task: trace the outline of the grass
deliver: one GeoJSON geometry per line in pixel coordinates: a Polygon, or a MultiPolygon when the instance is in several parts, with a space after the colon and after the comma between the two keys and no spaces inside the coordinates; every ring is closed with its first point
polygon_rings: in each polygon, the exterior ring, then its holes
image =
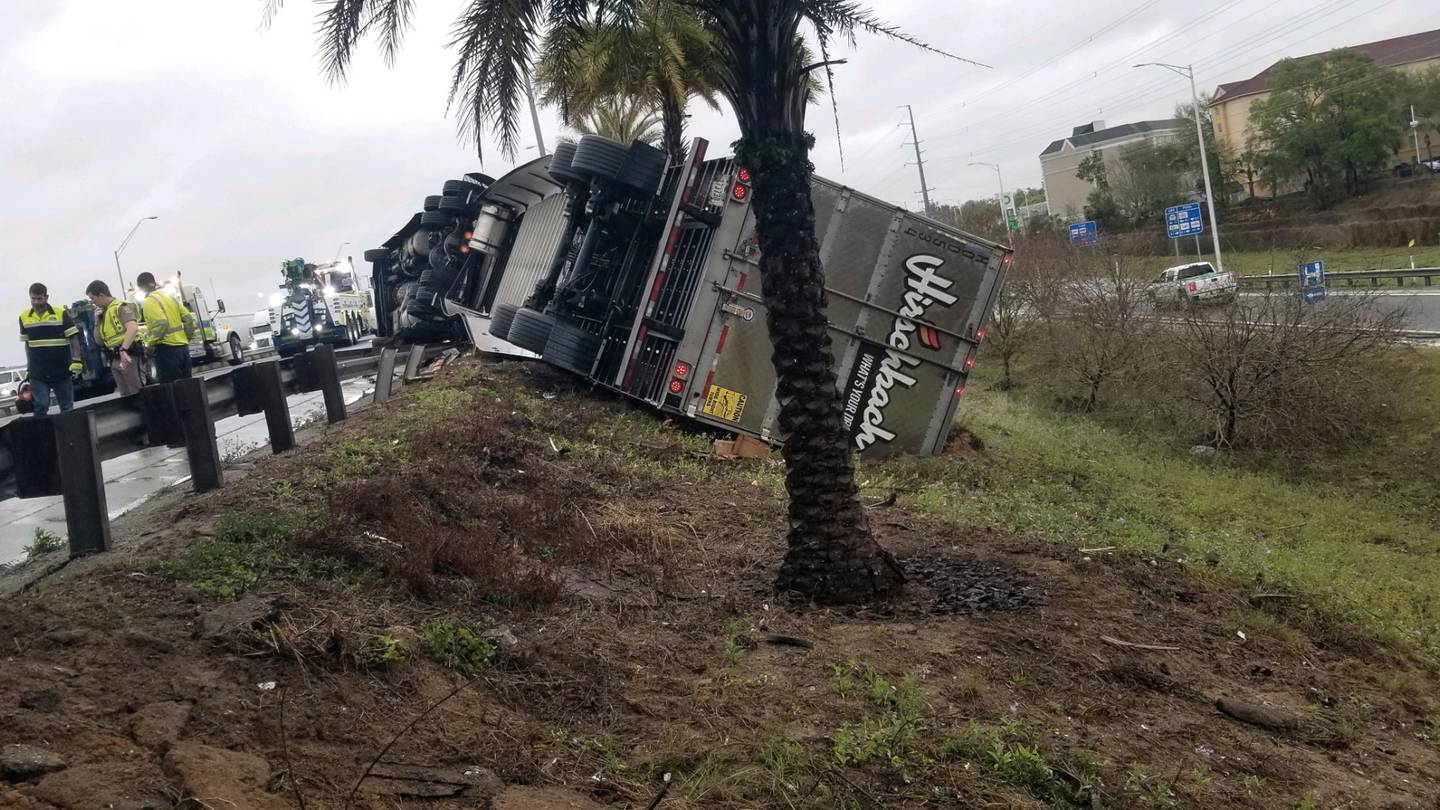
{"type": "Polygon", "coordinates": [[[57,535],[42,528],[38,528],[34,530],[32,542],[23,548],[27,561],[66,548],[66,541],[57,535]]]}
{"type": "Polygon", "coordinates": [[[185,550],[163,561],[160,566],[166,578],[177,584],[191,587],[221,599],[233,599],[270,580],[281,578],[303,581],[336,576],[345,565],[332,558],[295,552],[290,543],[306,530],[307,522],[302,516],[290,514],[233,515],[222,521],[215,535],[198,541],[185,550]]]}
{"type": "Polygon", "coordinates": [[[1215,554],[1219,573],[1236,581],[1297,588],[1324,612],[1357,622],[1433,655],[1440,653],[1435,611],[1440,598],[1440,553],[1411,554],[1403,549],[1440,550],[1440,532],[1404,501],[1375,492],[1357,496],[1343,487],[1287,479],[1276,474],[1199,464],[1165,446],[1077,416],[1062,415],[1002,393],[981,390],[963,406],[959,419],[986,444],[985,459],[911,458],[861,468],[875,493],[915,489],[907,504],[910,509],[956,524],[991,526],[1080,547],[1109,546],[1154,554],[1167,547],[1190,563],[1215,554]],[[1364,542],[1375,536],[1395,538],[1399,545],[1364,542]],[[975,466],[972,473],[958,475],[956,467],[975,466]],[[966,487],[951,482],[968,479],[980,482],[966,487]]]}
{"type": "Polygon", "coordinates": [[[489,641],[479,636],[469,627],[458,619],[447,617],[426,621],[419,629],[420,650],[425,655],[443,666],[452,669],[469,678],[477,677],[494,665],[497,653],[495,646],[489,641]]]}

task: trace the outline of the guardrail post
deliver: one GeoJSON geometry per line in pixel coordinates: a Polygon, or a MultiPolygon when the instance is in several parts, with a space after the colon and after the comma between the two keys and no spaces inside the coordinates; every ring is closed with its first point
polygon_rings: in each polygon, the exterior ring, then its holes
{"type": "Polygon", "coordinates": [[[17,498],[27,498],[53,496],[62,494],[55,430],[51,417],[18,417],[5,428],[10,449],[17,498]]]}
{"type": "Polygon", "coordinates": [[[276,359],[255,364],[255,394],[265,415],[272,452],[277,454],[295,447],[294,431],[290,416],[279,363],[276,359]]]}
{"type": "Polygon", "coordinates": [[[404,377],[407,382],[417,379],[425,348],[423,345],[413,345],[410,350],[407,360],[404,377]]]}
{"type": "Polygon", "coordinates": [[[193,486],[196,492],[206,492],[223,486],[223,473],[213,421],[206,396],[205,380],[200,378],[189,378],[172,383],[176,405],[182,422],[193,486]]]}
{"type": "Polygon", "coordinates": [[[322,392],[326,409],[328,422],[332,424],[346,419],[346,408],[333,346],[326,344],[321,344],[314,347],[307,353],[311,371],[322,392]]]}
{"type": "Polygon", "coordinates": [[[107,500],[97,440],[94,413],[89,410],[73,410],[54,417],[53,425],[55,438],[54,448],[57,453],[70,552],[71,558],[106,551],[112,546],[107,500]]]}
{"type": "Polygon", "coordinates": [[[387,347],[382,350],[379,358],[374,396],[373,402],[377,404],[384,402],[390,397],[394,381],[394,369],[396,362],[397,351],[393,348],[387,347]]]}
{"type": "Polygon", "coordinates": [[[276,360],[249,364],[235,368],[232,376],[235,392],[235,399],[238,415],[242,416],[260,413],[265,413],[272,452],[277,454],[294,447],[294,434],[282,381],[280,365],[276,360]]]}
{"type": "Polygon", "coordinates": [[[140,397],[147,433],[147,445],[151,447],[163,445],[174,448],[186,446],[171,386],[164,384],[153,384],[140,389],[140,397]]]}

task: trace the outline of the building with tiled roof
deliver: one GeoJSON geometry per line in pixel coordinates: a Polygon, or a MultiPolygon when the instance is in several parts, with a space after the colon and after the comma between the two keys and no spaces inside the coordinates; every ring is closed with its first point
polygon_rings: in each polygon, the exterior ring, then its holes
{"type": "MultiPolygon", "coordinates": [[[[1251,135],[1250,108],[1256,101],[1267,97],[1270,78],[1278,62],[1246,80],[1219,84],[1209,105],[1217,139],[1237,153],[1244,149],[1251,135]]],[[[1377,65],[1418,73],[1440,65],[1440,29],[1350,47],[1348,49],[1371,56],[1377,65]]],[[[1397,155],[1398,160],[1409,161],[1416,157],[1410,140],[1397,155]]],[[[1427,146],[1422,141],[1420,158],[1426,159],[1427,146]]],[[[1298,58],[1307,58],[1319,54],[1309,54],[1298,58]]]]}
{"type": "Polygon", "coordinates": [[[1093,189],[1092,184],[1077,177],[1076,173],[1082,160],[1096,152],[1102,154],[1108,170],[1115,170],[1124,148],[1145,144],[1156,145],[1172,141],[1187,133],[1194,138],[1194,124],[1185,121],[1169,120],[1152,120],[1135,122],[1109,127],[1099,121],[1075,127],[1071,136],[1054,141],[1045,148],[1040,155],[1043,180],[1051,213],[1070,219],[1082,213],[1088,196],[1093,189]]]}

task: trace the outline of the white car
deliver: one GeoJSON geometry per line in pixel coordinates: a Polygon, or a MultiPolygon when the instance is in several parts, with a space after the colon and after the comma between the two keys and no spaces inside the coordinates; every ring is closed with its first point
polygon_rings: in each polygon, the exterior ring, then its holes
{"type": "Polygon", "coordinates": [[[1234,301],[1238,294],[1238,284],[1230,272],[1219,272],[1208,262],[1194,262],[1169,268],[1163,271],[1159,278],[1150,284],[1147,291],[1150,298],[1157,307],[1171,306],[1182,308],[1198,305],[1217,304],[1227,304],[1234,301]]]}
{"type": "Polygon", "coordinates": [[[0,370],[0,399],[8,399],[16,397],[21,383],[25,377],[25,369],[14,369],[0,370]]]}

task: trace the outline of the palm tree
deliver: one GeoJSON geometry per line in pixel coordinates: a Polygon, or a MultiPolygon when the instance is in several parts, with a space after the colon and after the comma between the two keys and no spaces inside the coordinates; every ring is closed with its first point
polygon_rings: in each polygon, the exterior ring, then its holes
{"type": "Polygon", "coordinates": [[[582,134],[598,135],[626,144],[637,140],[652,146],[658,146],[661,139],[660,120],[656,114],[649,111],[643,103],[633,97],[615,96],[596,103],[587,114],[574,122],[575,129],[582,134]]]}
{"type": "Polygon", "coordinates": [[[714,82],[717,71],[716,54],[709,33],[691,8],[675,0],[635,0],[633,16],[601,22],[587,20],[579,24],[577,33],[556,28],[546,37],[534,72],[544,103],[561,108],[562,118],[572,125],[608,99],[621,94],[643,101],[660,115],[664,132],[664,148],[676,164],[684,160],[685,110],[691,97],[697,97],[718,111],[719,99],[714,82]]]}
{"type": "MultiPolygon", "coordinates": [[[[736,154],[754,176],[752,197],[761,252],[762,291],[772,343],[789,506],[787,549],[776,587],[832,603],[860,601],[893,591],[905,581],[900,564],[874,540],[858,495],[827,329],[825,281],[815,234],[815,213],[810,194],[812,137],[803,126],[812,70],[823,67],[832,82],[831,61],[806,66],[802,58],[801,24],[809,23],[825,56],[835,37],[852,38],[858,30],[877,34],[956,59],[883,22],[856,0],[685,0],[705,28],[719,57],[716,85],[733,109],[742,134],[736,154]]],[[[590,23],[636,26],[645,0],[470,0],[453,28],[457,59],[452,75],[450,105],[462,105],[461,132],[479,144],[482,130],[494,129],[506,154],[515,154],[525,88],[546,25],[560,50],[578,48],[590,23]]],[[[413,0],[329,0],[319,19],[325,69],[332,78],[343,80],[358,42],[368,33],[378,32],[383,53],[393,56],[413,12],[413,0]]]]}

